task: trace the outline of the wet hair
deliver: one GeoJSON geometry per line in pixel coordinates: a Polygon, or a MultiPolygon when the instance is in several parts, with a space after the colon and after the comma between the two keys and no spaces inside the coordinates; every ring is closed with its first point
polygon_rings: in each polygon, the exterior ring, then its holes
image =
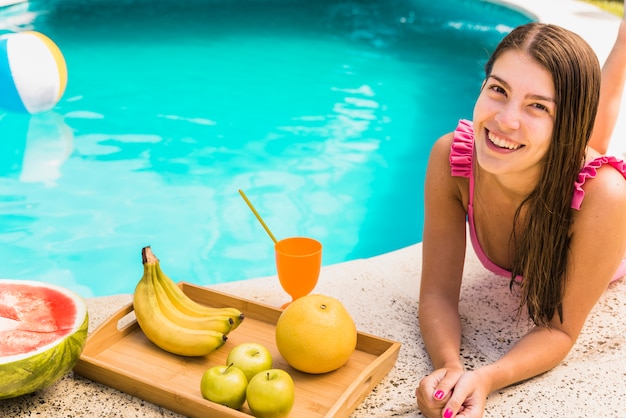
{"type": "Polygon", "coordinates": [[[601,71],[597,56],[590,46],[578,35],[561,27],[549,24],[530,23],[516,28],[506,36],[496,48],[485,67],[487,79],[490,75],[494,64],[503,52],[514,49],[523,52],[551,74],[556,94],[556,109],[551,143],[543,161],[539,183],[516,211],[511,239],[515,251],[512,263],[511,289],[520,283],[520,302],[518,314],[526,305],[530,319],[538,326],[547,326],[557,312],[562,323],[563,317],[562,303],[565,285],[573,211],[571,204],[575,182],[584,162],[586,147],[592,132],[598,105],[601,79],[601,71]],[[523,277],[521,283],[514,279],[519,276],[523,277]]]}

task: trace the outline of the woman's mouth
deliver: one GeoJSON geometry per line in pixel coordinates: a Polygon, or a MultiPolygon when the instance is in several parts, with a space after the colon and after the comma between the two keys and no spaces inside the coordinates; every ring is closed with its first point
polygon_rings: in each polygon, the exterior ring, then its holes
{"type": "Polygon", "coordinates": [[[499,148],[510,150],[516,150],[524,146],[522,144],[516,143],[505,138],[500,137],[490,131],[487,131],[487,136],[490,142],[494,145],[499,148]]]}

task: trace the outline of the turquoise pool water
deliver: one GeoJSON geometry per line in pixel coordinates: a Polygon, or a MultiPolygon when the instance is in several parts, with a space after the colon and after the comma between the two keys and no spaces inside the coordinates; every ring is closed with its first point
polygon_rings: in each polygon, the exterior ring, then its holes
{"type": "Polygon", "coordinates": [[[0,113],[0,277],[49,281],[72,288],[87,297],[131,292],[142,273],[141,248],[149,244],[171,278],[207,284],[275,274],[272,242],[237,192],[243,188],[277,238],[299,235],[313,236],[324,244],[324,265],[388,252],[421,241],[422,185],[429,148],[437,137],[454,128],[458,119],[471,117],[472,105],[482,79],[482,66],[495,44],[512,28],[531,19],[494,3],[473,0],[279,1],[51,0],[33,2],[0,12],[0,27],[13,30],[34,29],[51,37],[64,53],[69,73],[67,91],[53,111],[33,116],[0,113]]]}

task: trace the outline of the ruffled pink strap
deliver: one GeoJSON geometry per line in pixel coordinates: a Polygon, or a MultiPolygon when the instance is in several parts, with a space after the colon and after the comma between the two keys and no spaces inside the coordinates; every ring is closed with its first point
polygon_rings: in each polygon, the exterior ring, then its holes
{"type": "Polygon", "coordinates": [[[626,179],[626,163],[622,160],[616,158],[612,156],[601,156],[587,163],[580,172],[575,183],[574,192],[571,205],[573,209],[579,210],[585,195],[584,189],[582,187],[588,178],[595,178],[597,174],[597,169],[607,164],[613,167],[622,173],[626,179]]]}
{"type": "Polygon", "coordinates": [[[460,120],[454,134],[449,160],[450,160],[451,172],[452,176],[456,176],[469,178],[472,170],[472,160],[474,137],[473,123],[468,120],[460,120]]]}

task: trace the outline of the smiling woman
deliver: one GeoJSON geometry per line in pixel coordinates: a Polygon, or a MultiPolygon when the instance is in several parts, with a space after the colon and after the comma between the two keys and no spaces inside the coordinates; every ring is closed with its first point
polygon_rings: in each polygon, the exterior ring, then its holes
{"type": "Polygon", "coordinates": [[[421,413],[429,417],[482,417],[489,394],[546,372],[560,363],[574,346],[589,315],[610,282],[626,276],[626,162],[594,150],[594,146],[608,144],[618,109],[610,110],[606,103],[621,100],[626,70],[626,20],[622,21],[614,48],[602,71],[595,52],[582,37],[560,26],[535,22],[515,28],[498,46],[485,66],[485,81],[474,107],[473,122],[462,121],[455,131],[438,139],[430,156],[426,182],[426,209],[419,305],[419,327],[435,370],[423,378],[415,392],[421,413]],[[462,336],[460,304],[466,247],[466,219],[473,248],[485,268],[505,278],[517,302],[517,319],[528,319],[529,328],[507,351],[468,371],[460,355],[462,336]],[[612,88],[601,90],[601,81],[612,88]]]}
{"type": "Polygon", "coordinates": [[[495,174],[507,173],[512,177],[523,173],[525,177],[538,179],[541,173],[543,158],[550,145],[553,122],[556,112],[555,91],[550,73],[543,67],[525,56],[506,51],[490,70],[490,74],[483,87],[482,92],[476,102],[473,115],[475,121],[490,120],[493,116],[501,126],[520,131],[525,130],[532,144],[522,141],[520,137],[514,137],[506,134],[504,128],[497,130],[474,123],[476,160],[480,167],[495,174]],[[521,160],[502,158],[502,154],[511,154],[523,149],[526,158],[521,160]]]}
{"type": "Polygon", "coordinates": [[[32,118],[2,113],[0,231],[0,257],[13,260],[3,271],[4,276],[41,279],[71,287],[86,296],[129,293],[141,275],[140,249],[151,244],[174,279],[206,284],[275,274],[273,246],[236,191],[244,189],[277,238],[300,235],[316,238],[324,244],[324,264],[378,255],[422,240],[422,186],[428,152],[434,138],[460,115],[471,115],[471,102],[480,87],[482,66],[487,52],[513,27],[530,19],[520,13],[486,2],[456,0],[445,5],[430,1],[181,1],[126,0],[122,1],[31,0],[21,14],[3,22],[30,21],[19,27],[40,30],[56,42],[66,58],[69,76],[66,94],[52,112],[32,118]]]}

